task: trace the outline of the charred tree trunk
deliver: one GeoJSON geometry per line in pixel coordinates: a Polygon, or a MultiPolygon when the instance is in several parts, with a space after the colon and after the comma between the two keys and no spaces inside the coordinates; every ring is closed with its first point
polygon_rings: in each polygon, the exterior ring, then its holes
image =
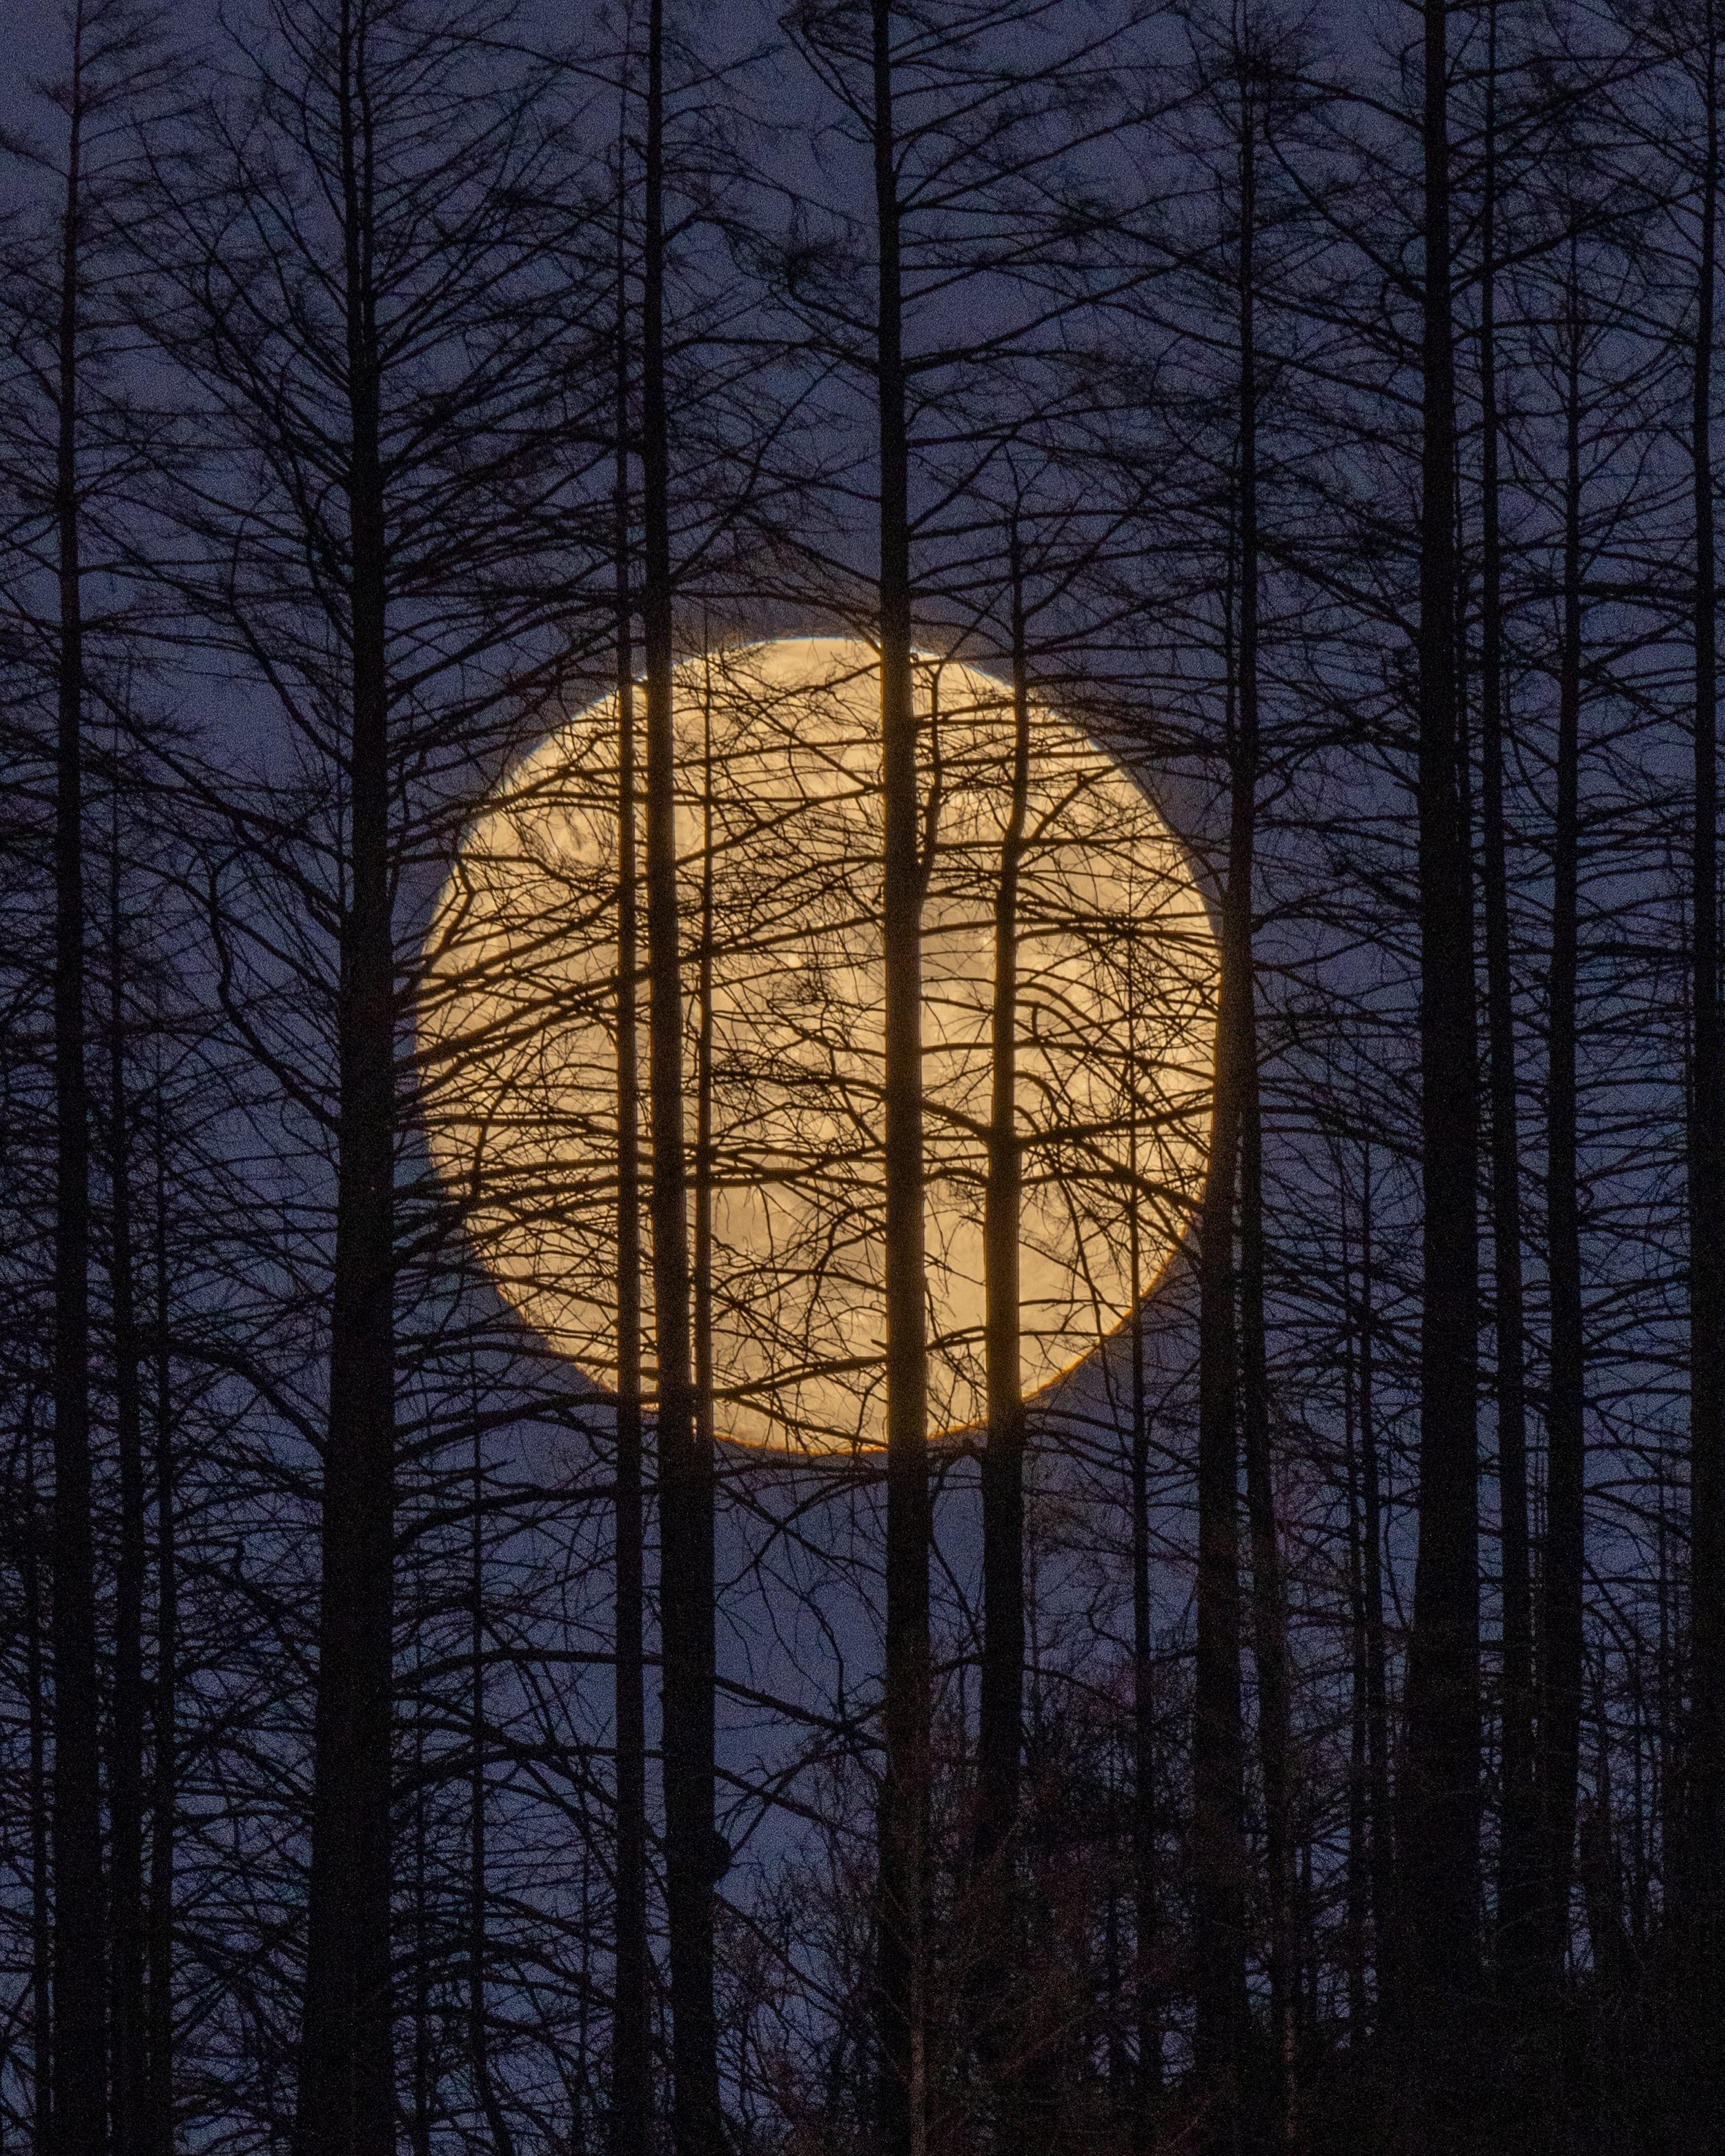
{"type": "Polygon", "coordinates": [[[1538,1792],[1543,1846],[1538,1954],[1548,1982],[1560,1976],[1568,1940],[1584,1697],[1584,1382],[1577,1114],[1577,1024],[1579,722],[1582,642],[1579,364],[1582,327],[1575,244],[1572,239],[1566,298],[1565,471],[1551,936],[1548,1004],[1547,1216],[1550,1321],[1546,1519],[1538,1633],[1538,1792]]]}
{"type": "Polygon", "coordinates": [[[1363,2044],[1369,2024],[1368,1984],[1368,1928],[1370,1898],[1370,1853],[1368,1818],[1368,1709],[1367,1684],[1367,1630],[1358,1416],[1358,1387],[1351,1255],[1344,1245],[1343,1256],[1344,1471],[1348,1513],[1347,1575],[1349,1617],[1349,1742],[1346,1881],[1346,1974],[1349,2048],[1363,2044]]]}
{"type": "Polygon", "coordinates": [[[1248,1017],[1250,926],[1242,935],[1241,907],[1249,904],[1245,882],[1235,880],[1236,834],[1230,827],[1229,881],[1222,899],[1221,965],[1209,1178],[1199,1226],[1199,1445],[1197,1466],[1198,1546],[1192,1827],[1194,2022],[1194,2062],[1207,2101],[1213,2145],[1230,2147],[1240,2134],[1240,2085],[1249,2027],[1246,1989],[1246,1851],[1244,1828],[1244,1746],[1241,1717],[1238,1337],[1235,1254],[1236,1200],[1247,1059],[1253,1045],[1248,1017]]]}
{"type": "Polygon", "coordinates": [[[1383,1497],[1376,1414],[1375,1358],[1375,1255],[1371,1152],[1368,1146],[1362,1160],[1360,1288],[1358,1317],[1358,1394],[1366,1703],[1366,1743],[1370,1849],[1370,1895],[1379,2024],[1390,2018],[1396,1986],[1395,1953],[1399,1933],[1394,1905],[1394,1810],[1391,1791],[1387,1649],[1383,1571],[1383,1497]]]}
{"type": "Polygon", "coordinates": [[[920,856],[916,715],[912,678],[907,388],[903,349],[900,206],[896,157],[892,0],[871,0],[873,165],[878,270],[875,376],[880,500],[878,596],[882,704],[885,1242],[887,1424],[887,1507],[886,1569],[885,1768],[878,1819],[880,1875],[878,1928],[881,2130],[886,2156],[922,2156],[927,2145],[925,1917],[931,1696],[928,1562],[932,1519],[928,1483],[922,1070],[922,919],[926,867],[920,856]]]}
{"type": "Polygon", "coordinates": [[[1230,759],[1230,818],[1224,962],[1238,983],[1240,1237],[1240,1412],[1251,1551],[1253,1644],[1258,1690],[1258,1735],[1265,1801],[1271,2032],[1281,2133],[1284,2139],[1294,2123],[1296,1968],[1290,1764],[1290,1691],[1286,1598],[1271,1464],[1266,1333],[1261,1122],[1255,1002],[1255,869],[1260,760],[1258,410],[1255,264],[1258,107],[1250,55],[1240,73],[1240,240],[1238,268],[1240,579],[1236,720],[1230,759]]]}
{"type": "Polygon", "coordinates": [[[1520,1151],[1505,793],[1506,705],[1501,516],[1501,429],[1497,380],[1497,8],[1489,9],[1479,360],[1481,440],[1481,886],[1486,973],[1496,1409],[1502,1572],[1502,1802],[1497,1945],[1507,1981],[1512,1989],[1532,1950],[1538,1860],[1533,1717],[1534,1702],[1520,1151]]]}
{"type": "Polygon", "coordinates": [[[988,1435],[982,1466],[984,1609],[974,1855],[981,1883],[999,1922],[1009,1922],[1004,1891],[1019,1797],[1024,1645],[1024,1410],[1020,1371],[1019,1251],[1021,1157],[1016,1127],[1017,913],[1028,799],[1030,743],[1021,552],[1015,516],[1009,539],[1014,744],[994,898],[990,1118],[983,1224],[988,1435]]]}
{"type": "Polygon", "coordinates": [[[86,213],[82,161],[86,97],[83,10],[74,16],[57,331],[55,519],[57,550],[56,743],[53,846],[54,880],[53,1043],[56,1167],[54,1252],[54,1490],[51,1532],[53,1989],[52,2144],[57,2156],[97,2156],[107,2146],[107,2019],[90,1402],[90,1105],[86,1052],[86,942],[84,827],[85,662],[79,458],[82,262],[86,213]]]}
{"type": "Polygon", "coordinates": [[[715,2156],[721,2143],[714,1997],[715,1790],[714,1465],[697,1417],[691,1360],[688,1186],[685,1147],[683,1019],[677,880],[669,441],[665,352],[664,30],[662,0],[654,0],[649,13],[644,183],[644,240],[642,311],[643,630],[646,676],[646,903],[649,1005],[650,1196],[658,1393],[663,1731],[667,1907],[673,2034],[673,2132],[677,2156],[715,2156]]]}
{"type": "Polygon", "coordinates": [[[1264,1308],[1265,1265],[1256,1037],[1253,1024],[1241,1132],[1241,1419],[1252,1570],[1253,1650],[1258,1683],[1259,1748],[1265,1801],[1271,2032],[1276,2056],[1279,2133],[1285,2141],[1294,2133],[1296,2111],[1297,2015],[1300,1985],[1295,1879],[1287,1601],[1271,1471],[1264,1308]]]}
{"type": "Polygon", "coordinates": [[[158,1103],[155,1134],[153,1423],[152,1472],[156,1517],[155,1557],[157,1589],[151,1715],[150,1864],[146,1922],[147,2070],[147,2129],[142,2140],[148,2156],[172,2156],[174,2143],[173,1962],[175,1819],[177,1784],[177,1702],[178,1636],[176,1482],[173,1439],[168,1250],[167,1134],[158,1103]]]}
{"type": "Polygon", "coordinates": [[[387,656],[387,522],[380,442],[382,388],[372,276],[374,184],[366,16],[362,4],[342,13],[336,56],[349,447],[347,495],[351,709],[347,762],[347,897],[339,944],[336,1202],[327,1425],[323,1466],[321,1559],[308,1931],[296,2142],[300,2156],[393,2156],[395,2130],[390,1964],[392,1661],[394,1480],[394,964],[390,881],[390,696],[387,656]]]}
{"type": "Polygon", "coordinates": [[[1145,1383],[1142,1245],[1136,1184],[1138,1173],[1137,1054],[1135,1037],[1129,1044],[1132,1169],[1135,1186],[1129,1227],[1132,1317],[1131,1327],[1131,1508],[1133,1648],[1132,1846],[1134,1947],[1133,1988],[1136,2047],[1132,2137],[1132,2156],[1151,2156],[1163,2092],[1163,2002],[1156,1958],[1160,1924],[1157,1850],[1159,1819],[1156,1786],[1156,1736],[1152,1625],[1150,1515],[1150,1420],[1145,1383]]]}
{"type": "Polygon", "coordinates": [[[110,1770],[111,2102],[116,2156],[143,2156],[147,2145],[146,1953],[143,1888],[143,1792],[145,1762],[144,1605],[146,1542],[141,1384],[132,1199],[131,1111],[126,1081],[121,839],[117,815],[118,760],[109,898],[108,1120],[110,1191],[110,1275],[120,1514],[115,1585],[112,1758],[110,1770]]]}
{"type": "Polygon", "coordinates": [[[644,2156],[651,2129],[652,2092],[648,1923],[642,1410],[642,1268],[638,997],[639,950],[635,714],[631,618],[629,457],[629,378],[622,190],[619,208],[615,525],[616,660],[619,739],[619,872],[616,1035],[618,1153],[617,1398],[614,1521],[614,1712],[616,1753],[616,1898],[610,2118],[611,2156],[644,2156]]]}
{"type": "MultiPolygon", "coordinates": [[[[698,1436],[702,1447],[711,1455],[715,1444],[713,1335],[714,1240],[713,1184],[715,1164],[714,1110],[714,972],[716,931],[712,744],[711,696],[704,687],[700,927],[697,961],[696,1042],[696,1059],[694,1163],[693,1353],[698,1436]]],[[[715,1862],[729,1856],[715,1844],[715,1862]]]]}
{"type": "Polygon", "coordinates": [[[1405,1690],[1405,1733],[1398,1848],[1403,1936],[1400,1953],[1409,2050],[1431,2107],[1430,2129],[1445,2132],[1460,2093],[1459,2017],[1477,1991],[1481,1727],[1476,1492],[1477,1146],[1473,906],[1457,675],[1455,450],[1446,16],[1440,0],[1424,8],[1423,388],[1417,711],[1418,900],[1423,1219],[1419,1524],[1413,1617],[1405,1690]]]}
{"type": "Polygon", "coordinates": [[[1718,921],[1717,608],[1715,485],[1712,440],[1720,143],[1719,38],[1712,0],[1705,8],[1702,87],[1706,134],[1699,203],[1701,244],[1692,387],[1691,454],[1694,526],[1692,828],[1689,866],[1691,1043],[1686,1162],[1689,1251],[1691,1629],[1689,1665],[1692,1690],[1688,1736],[1687,1892],[1704,1994],[1702,2014],[1711,2025],[1725,1995],[1725,1028],[1722,1028],[1718,921]]]}
{"type": "Polygon", "coordinates": [[[49,1730],[47,1667],[42,1599],[44,1523],[36,1481],[33,1401],[27,1404],[24,1440],[22,1576],[24,1669],[28,1689],[28,1740],[31,1908],[31,2118],[36,2148],[52,2151],[53,2086],[52,1969],[54,1951],[51,1848],[51,1796],[47,1753],[49,1730]]]}
{"type": "Polygon", "coordinates": [[[487,1742],[485,1702],[483,1455],[476,1425],[471,1466],[469,1568],[469,1680],[470,1691],[469,1868],[467,1962],[469,2060],[475,2092],[490,2138],[494,2156],[515,2156],[516,2143],[498,2095],[490,2063],[486,1993],[488,1882],[485,1753],[487,1742]]]}

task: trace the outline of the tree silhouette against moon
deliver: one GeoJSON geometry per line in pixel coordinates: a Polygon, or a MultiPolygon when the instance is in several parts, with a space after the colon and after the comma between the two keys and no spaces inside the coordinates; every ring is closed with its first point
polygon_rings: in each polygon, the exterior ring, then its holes
{"type": "MultiPolygon", "coordinates": [[[[711,1086],[713,1411],[720,1435],[792,1451],[831,1453],[884,1443],[879,673],[871,648],[850,639],[806,638],[720,651],[683,663],[675,676],[687,1083],[711,1086]],[[710,942],[710,1057],[703,1066],[700,952],[710,942]]],[[[1182,848],[1132,775],[1065,720],[1033,706],[1029,804],[1017,913],[1017,1135],[1022,1148],[1022,1381],[1034,1394],[1091,1352],[1152,1286],[1183,1235],[1203,1180],[1218,961],[1209,921],[1182,848]]],[[[432,1155],[498,1288],[531,1326],[603,1388],[616,1375],[618,706],[613,696],[574,716],[515,767],[469,832],[429,933],[419,1025],[432,1155]]],[[[989,1106],[995,899],[1009,797],[1014,732],[1010,689],[963,663],[924,658],[916,667],[927,884],[923,948],[931,1429],[952,1435],[983,1416],[983,1205],[989,1106]]]]}

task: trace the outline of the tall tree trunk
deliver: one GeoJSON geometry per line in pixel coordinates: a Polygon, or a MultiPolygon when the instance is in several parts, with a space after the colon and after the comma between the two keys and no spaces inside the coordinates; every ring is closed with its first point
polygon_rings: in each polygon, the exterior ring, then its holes
{"type": "Polygon", "coordinates": [[[490,2137],[493,2156],[515,2156],[515,2140],[496,2090],[490,2060],[486,1993],[488,1876],[485,1755],[487,1738],[485,1657],[484,1481],[481,1438],[476,1421],[471,1463],[469,1568],[469,1683],[470,1686],[469,1875],[467,1952],[469,2060],[475,2095],[490,2137]]]}
{"type": "Polygon", "coordinates": [[[412,1953],[413,1981],[412,2092],[406,2132],[414,2156],[431,2156],[433,2133],[432,2111],[437,2078],[433,2064],[432,1990],[433,1975],[429,1884],[429,1835],[427,1759],[424,1721],[415,1717],[412,1748],[413,1789],[412,1851],[413,1937],[412,1953]]]}
{"type": "Polygon", "coordinates": [[[1240,1244],[1241,1421],[1252,1568],[1253,1646],[1258,1686],[1259,1749],[1265,1802],[1271,2032],[1276,2055],[1279,2129],[1285,2142],[1296,2130],[1299,1974],[1293,1838],[1290,1662],[1286,1594],[1271,1473],[1264,1304],[1265,1263],[1261,1178],[1261,1127],[1257,1080],[1255,1027],[1248,1011],[1251,1036],[1241,1132],[1240,1244]]]}
{"type": "MultiPolygon", "coordinates": [[[[713,1308],[714,1261],[713,1183],[715,1163],[714,1111],[714,973],[716,928],[712,739],[711,694],[703,689],[702,798],[699,947],[697,955],[696,1121],[694,1163],[693,1352],[698,1435],[709,1455],[715,1444],[713,1308]]],[[[715,1841],[715,1861],[729,1859],[715,1841]]]]}
{"type": "Polygon", "coordinates": [[[53,1979],[52,2130],[56,2156],[98,2156],[107,2144],[107,2031],[90,1404],[90,1104],[86,1058],[84,782],[85,634],[79,471],[82,254],[86,212],[82,157],[85,101],[84,10],[74,14],[57,335],[57,436],[54,509],[58,552],[57,724],[54,834],[54,1060],[56,1164],[54,1280],[54,1491],[51,1537],[53,1979]]]}
{"type": "Polygon", "coordinates": [[[1596,1738],[1593,1792],[1579,1810],[1577,1870],[1583,1887],[1589,1943],[1596,1981],[1611,2003],[1626,2001],[1635,1978],[1634,1961],[1623,1912],[1621,1870],[1614,1828],[1609,1732],[1604,1695],[1605,1672],[1603,1654],[1592,1671],[1593,1713],[1596,1738]]]}
{"type": "Polygon", "coordinates": [[[1559,1975],[1567,1943],[1575,1830],[1584,1682],[1584,1383],[1577,1115],[1577,1023],[1579,720],[1582,649],[1579,430],[1580,300],[1575,244],[1571,239],[1566,300],[1565,475],[1551,940],[1548,999],[1547,1257],[1550,1315],[1546,1522],[1538,1633],[1538,1785],[1543,1846],[1539,1955],[1548,1980],[1559,1975]]]}
{"type": "Polygon", "coordinates": [[[879,1809],[879,1976],[882,2143],[886,2156],[922,2156],[927,2145],[925,1910],[931,1697],[928,1563],[932,1517],[928,1481],[922,1069],[922,919],[926,867],[920,858],[916,714],[912,685],[907,397],[902,337],[901,238],[894,100],[891,0],[872,0],[872,141],[878,267],[875,375],[880,499],[878,595],[880,660],[883,880],[885,1245],[887,1425],[887,1510],[886,1568],[885,1769],[879,1809]]]}
{"type": "MultiPolygon", "coordinates": [[[[1020,1371],[1019,1255],[1021,1156],[1017,1129],[1018,901],[1028,802],[1030,738],[1021,546],[1016,511],[1008,535],[1014,741],[993,901],[993,976],[991,1021],[991,1097],[983,1225],[988,1432],[982,1466],[983,1629],[973,1858],[983,1926],[978,2005],[985,2022],[1005,1989],[1014,1960],[1013,1845],[1019,1798],[1024,1643],[1024,1557],[1025,1414],[1020,1371]]],[[[999,2130],[1010,2143],[1020,2121],[1004,2115],[999,2130]]],[[[1019,2109],[1009,2088],[1002,2093],[1006,2114],[1019,2109]]]]}
{"type": "Polygon", "coordinates": [[[112,2122],[116,2156],[143,2156],[146,2143],[146,2065],[143,1883],[143,1801],[145,1722],[143,1651],[146,1545],[141,1385],[132,1205],[131,1113],[126,1084],[118,761],[116,757],[109,901],[108,1116],[110,1187],[110,1269],[120,1511],[114,1616],[114,1689],[110,1779],[112,2080],[112,2122]]]}
{"type": "Polygon", "coordinates": [[[1221,962],[1209,1177],[1199,1226],[1199,1439],[1197,1468],[1198,1532],[1192,1826],[1194,2061],[1209,2108],[1214,2145],[1229,2147],[1237,2137],[1247,2017],[1240,1552],[1235,1221],[1245,1059],[1251,1045],[1245,1011],[1239,910],[1245,891],[1231,875],[1222,900],[1221,962]]]}
{"type": "Polygon", "coordinates": [[[1502,1800],[1498,1906],[1498,1953],[1512,1990],[1532,1949],[1538,1859],[1534,1756],[1532,1640],[1521,1180],[1505,787],[1506,702],[1500,495],[1501,429],[1496,367],[1497,138],[1497,4],[1489,7],[1479,342],[1481,445],[1481,887],[1486,968],[1496,1409],[1502,1573],[1502,1800]]]}
{"type": "Polygon", "coordinates": [[[1379,2024],[1393,2018],[1399,1931],[1394,1906],[1394,1810],[1391,1794],[1387,1640],[1385,1633],[1382,1489],[1376,1414],[1375,1360],[1375,1247],[1371,1150],[1368,1144],[1362,1158],[1360,1282],[1358,1315],[1358,1395],[1366,1705],[1366,1758],[1368,1797],[1372,1927],[1379,2024]]]}
{"type": "Polygon", "coordinates": [[[390,1968],[392,1653],[395,1445],[393,1287],[394,966],[389,867],[389,703],[386,612],[388,539],[379,440],[381,386],[372,266],[375,234],[366,5],[343,3],[336,56],[347,355],[351,712],[347,766],[347,902],[340,932],[336,1201],[327,1426],[323,1467],[321,1560],[307,1952],[296,2141],[300,2156],[393,2156],[395,2132],[390,1968]]]}
{"type": "Polygon", "coordinates": [[[618,1367],[614,1519],[614,1731],[616,1747],[616,1829],[614,1989],[610,2092],[611,2156],[644,2156],[650,2132],[652,2099],[648,1917],[641,1359],[642,1341],[638,989],[639,951],[635,713],[631,624],[629,457],[629,372],[625,296],[624,193],[619,170],[615,485],[616,660],[619,739],[619,873],[616,1033],[618,1156],[618,1367]]]}
{"type": "Polygon", "coordinates": [[[1250,1537],[1254,1659],[1257,1674],[1260,1764],[1265,1799],[1271,2034],[1277,2061],[1277,2097],[1284,2138],[1294,2123],[1295,1986],[1290,1757],[1290,1692],[1286,1599],[1271,1464],[1266,1332],[1261,1124],[1255,1003],[1255,873],[1260,740],[1259,642],[1258,369],[1255,336],[1256,100],[1250,54],[1240,73],[1240,239],[1238,267],[1240,579],[1236,721],[1230,760],[1230,813],[1224,962],[1238,979],[1240,1129],[1240,1409],[1250,1537]]]}
{"type": "Polygon", "coordinates": [[[1131,1122],[1132,1209],[1128,1222],[1132,1316],[1131,1328],[1131,1495],[1133,1650],[1132,1840],[1134,1946],[1133,1986],[1136,2050],[1132,2138],[1133,2156],[1151,2156],[1163,2092],[1163,2003],[1156,1960],[1159,1927],[1157,1848],[1159,1820],[1156,1787],[1156,1739],[1152,1623],[1150,1513],[1150,1424],[1144,1369],[1143,1285],[1139,1205],[1137,1055],[1135,995],[1132,1003],[1132,1034],[1128,1044],[1131,1122]]]}
{"type": "Polygon", "coordinates": [[[644,240],[642,314],[643,627],[646,675],[646,857],[652,1220],[661,1537],[660,1599],[666,1882],[673,2035],[673,2132],[677,2156],[714,2156],[721,2143],[714,1998],[715,1793],[713,1471],[711,1453],[698,1426],[692,1378],[680,941],[677,883],[668,416],[665,366],[664,0],[652,0],[649,15],[644,182],[644,240]]]}
{"type": "Polygon", "coordinates": [[[1344,1469],[1348,1512],[1347,1576],[1349,1618],[1349,1750],[1345,1899],[1347,2006],[1349,2048],[1362,2045],[1369,2021],[1367,1984],[1370,1865],[1368,1815],[1368,1711],[1367,1682],[1367,1632],[1358,1418],[1357,1361],[1353,1306],[1353,1267],[1344,1231],[1343,1260],[1344,1469]]]}
{"type": "Polygon", "coordinates": [[[1718,25],[1712,0],[1704,7],[1703,97],[1706,141],[1700,191],[1700,257],[1692,389],[1691,452],[1694,528],[1694,692],[1692,814],[1690,873],[1692,1039],[1686,1161],[1689,1237],[1691,1676],[1686,1883],[1709,2020],[1725,1997],[1725,1029],[1722,1029],[1718,923],[1717,614],[1715,486],[1712,449],[1721,99],[1718,25]]]}
{"type": "Polygon", "coordinates": [[[1445,8],[1440,0],[1424,6],[1423,414],[1418,655],[1418,911],[1420,981],[1420,1131],[1424,1197],[1419,1520],[1413,1620],[1408,1656],[1399,1854],[1408,2041],[1440,2133],[1459,2096],[1459,2012],[1477,1991],[1481,1727],[1476,1492],[1477,1147],[1473,908],[1458,695],[1455,531],[1455,435],[1445,8]]]}
{"type": "Polygon", "coordinates": [[[178,1768],[177,1744],[177,1566],[168,1255],[167,1133],[158,1098],[155,1132],[153,1428],[152,1466],[156,1516],[155,1556],[157,1589],[151,1710],[151,1815],[146,1957],[148,2075],[146,2156],[172,2156],[174,2142],[174,2036],[173,2015],[174,1830],[178,1768]]]}
{"type": "Polygon", "coordinates": [[[50,1780],[48,1763],[49,1713],[42,1599],[43,1522],[36,1481],[33,1404],[30,1403],[25,1430],[22,1587],[25,1677],[28,1688],[28,1750],[30,1805],[32,2119],[34,2144],[39,2151],[52,2151],[53,2086],[52,1969],[54,1950],[50,1780]]]}

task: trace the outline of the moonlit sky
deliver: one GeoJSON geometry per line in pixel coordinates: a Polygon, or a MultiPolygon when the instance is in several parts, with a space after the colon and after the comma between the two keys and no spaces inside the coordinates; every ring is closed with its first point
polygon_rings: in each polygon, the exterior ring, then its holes
{"type": "MultiPolygon", "coordinates": [[[[688,1143],[695,1140],[705,831],[711,821],[714,1417],[721,1436],[793,1451],[837,1452],[884,1441],[878,668],[866,644],[798,638],[688,660],[676,673],[688,1143]]],[[[1217,962],[1208,917],[1180,847],[1136,781],[1073,726],[1037,707],[1019,913],[1019,1122],[1025,1165],[1021,1240],[1024,1384],[1033,1394],[1091,1353],[1132,1307],[1134,1195],[1140,1290],[1151,1286],[1184,1229],[1201,1178],[1217,962]]],[[[618,705],[611,697],[573,716],[517,765],[469,834],[433,920],[419,1028],[434,1158],[500,1290],[532,1327],[603,1388],[615,1380],[618,705]]],[[[982,1214],[995,885],[1009,795],[1011,701],[1002,684],[955,660],[918,664],[922,779],[935,834],[923,947],[932,1428],[955,1433],[978,1422],[983,1406],[982,1214]]],[[[651,1355],[651,1276],[643,1282],[651,1355]]]]}

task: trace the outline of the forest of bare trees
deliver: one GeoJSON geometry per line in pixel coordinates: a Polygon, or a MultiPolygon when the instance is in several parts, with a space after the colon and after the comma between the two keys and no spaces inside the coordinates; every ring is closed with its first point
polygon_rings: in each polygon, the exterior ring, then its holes
{"type": "Polygon", "coordinates": [[[1718,849],[1725,59],[1722,0],[773,0],[28,1],[0,93],[0,2148],[49,2156],[1712,2156],[1725,2114],[1725,1033],[1718,849]]]}

